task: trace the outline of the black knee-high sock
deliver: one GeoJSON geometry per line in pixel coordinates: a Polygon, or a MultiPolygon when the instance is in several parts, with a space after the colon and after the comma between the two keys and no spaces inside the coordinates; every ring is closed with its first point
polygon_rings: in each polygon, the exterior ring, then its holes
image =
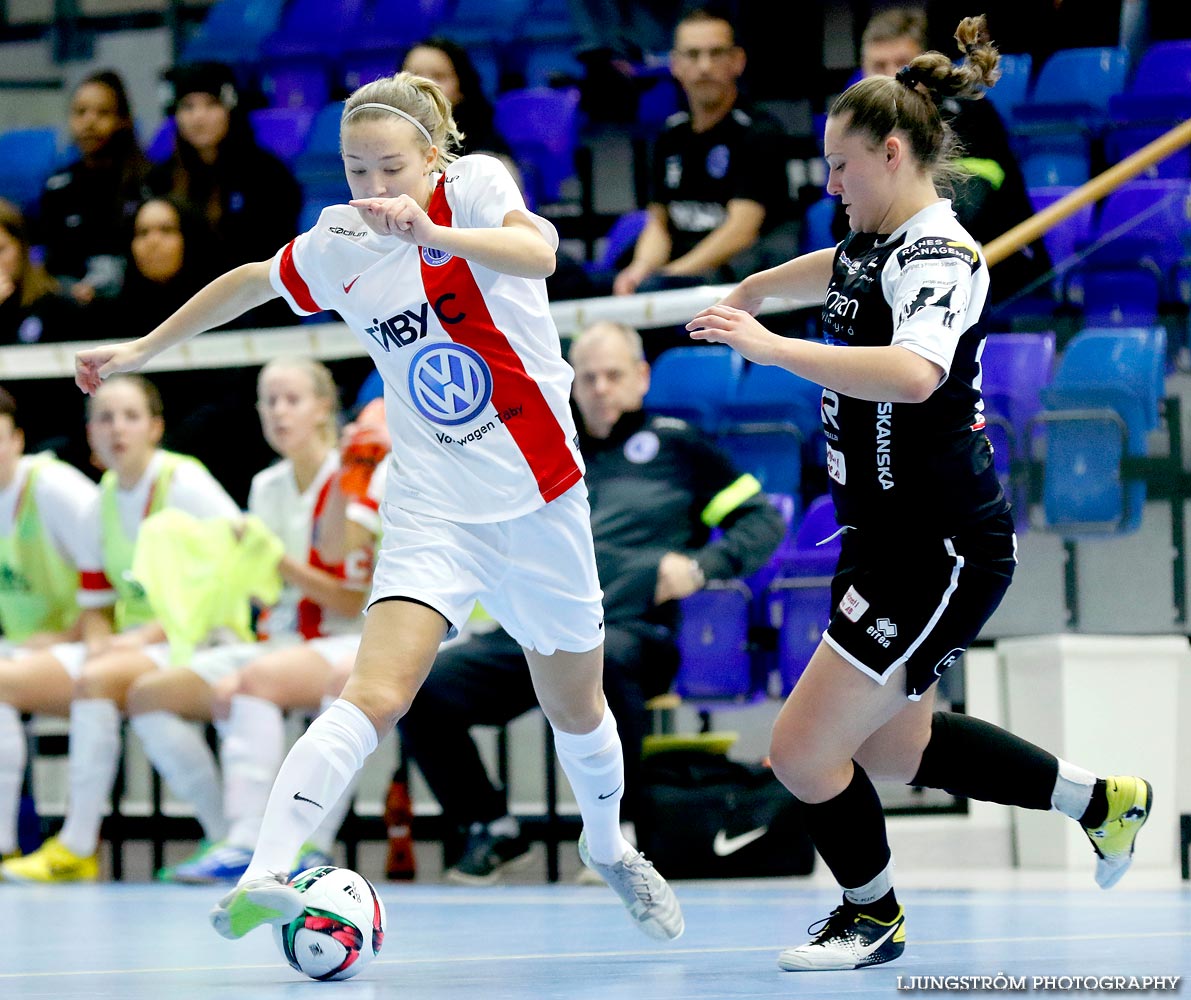
{"type": "MultiPolygon", "coordinates": [[[[854,772],[851,782],[839,795],[822,803],[802,804],[808,831],[819,853],[837,881],[846,891],[867,886],[888,870],[891,857],[887,839],[883,807],[874,786],[861,766],[854,763],[854,772]]],[[[898,907],[891,887],[882,887],[872,901],[864,900],[864,909],[879,919],[889,920],[896,916],[898,907]]]]}
{"type": "Polygon", "coordinates": [[[919,768],[910,785],[941,789],[974,799],[1040,810],[1050,810],[1058,772],[1058,760],[1054,755],[990,723],[958,713],[937,712],[933,715],[931,737],[923,753],[919,768]]]}

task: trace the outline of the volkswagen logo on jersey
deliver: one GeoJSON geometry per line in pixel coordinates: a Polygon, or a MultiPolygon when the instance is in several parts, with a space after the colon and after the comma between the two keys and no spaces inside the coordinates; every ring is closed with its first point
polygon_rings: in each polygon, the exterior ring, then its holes
{"type": "Polygon", "coordinates": [[[442,425],[458,425],[474,418],[490,401],[492,390],[492,378],[490,370],[480,355],[470,348],[454,343],[436,343],[424,347],[415,354],[409,367],[409,387],[411,399],[417,409],[429,420],[442,425]]]}
{"type": "Polygon", "coordinates": [[[428,266],[435,267],[442,266],[453,258],[451,253],[437,249],[425,246],[421,248],[421,256],[423,260],[428,266]]]}

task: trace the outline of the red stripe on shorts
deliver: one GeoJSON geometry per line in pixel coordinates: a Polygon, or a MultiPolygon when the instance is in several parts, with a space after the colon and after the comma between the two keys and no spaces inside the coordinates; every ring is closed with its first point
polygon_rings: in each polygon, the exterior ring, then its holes
{"type": "MultiPolygon", "coordinates": [[[[550,408],[539,386],[528,373],[506,334],[497,327],[466,259],[453,255],[444,265],[432,266],[421,260],[422,278],[428,301],[433,304],[450,295],[451,313],[462,316],[462,321],[443,327],[453,340],[477,352],[491,370],[493,382],[491,401],[498,413],[522,407],[521,414],[503,424],[529,465],[543,499],[548,502],[563,494],[583,476],[569,446],[565,431],[550,408]]],[[[445,194],[444,175],[435,189],[428,211],[431,220],[440,225],[451,226],[453,214],[445,194]]]]}

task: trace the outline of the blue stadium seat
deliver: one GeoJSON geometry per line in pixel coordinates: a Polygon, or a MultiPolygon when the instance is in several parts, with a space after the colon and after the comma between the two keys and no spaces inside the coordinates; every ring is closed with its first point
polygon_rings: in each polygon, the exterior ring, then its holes
{"type": "Polygon", "coordinates": [[[794,423],[776,421],[735,423],[716,434],[716,441],[732,459],[739,469],[756,477],[765,491],[797,496],[800,490],[803,437],[794,423]]]}
{"type": "Polygon", "coordinates": [[[1077,186],[1086,182],[1090,177],[1090,158],[1086,149],[1072,150],[1044,150],[1028,153],[1022,160],[1022,171],[1028,189],[1062,186],[1077,186]]]}
{"type": "Polygon", "coordinates": [[[1002,54],[1000,60],[1001,77],[991,89],[987,91],[987,98],[996,108],[1008,126],[1012,121],[1017,107],[1026,101],[1029,91],[1030,80],[1032,72],[1032,56],[1026,52],[1022,54],[1002,54]]]}
{"type": "Polygon", "coordinates": [[[459,44],[469,47],[473,45],[490,45],[512,40],[527,23],[531,0],[457,0],[451,11],[439,26],[439,31],[459,44]]]}
{"type": "Polygon", "coordinates": [[[1134,267],[1122,267],[1118,269],[1089,268],[1081,272],[1083,322],[1101,327],[1136,326],[1142,324],[1151,324],[1157,321],[1162,295],[1162,281],[1156,273],[1134,267]]]}
{"type": "MultiPolygon", "coordinates": [[[[1114,164],[1119,162],[1168,131],[1173,123],[1164,121],[1159,123],[1147,125],[1135,124],[1114,124],[1105,137],[1105,155],[1108,163],[1114,164]]],[[[1148,167],[1138,176],[1143,179],[1186,179],[1191,177],[1191,148],[1184,146],[1148,167]]]]}
{"type": "Polygon", "coordinates": [[[721,417],[725,424],[773,421],[791,422],[808,439],[821,433],[821,405],[822,387],[808,380],[776,366],[749,364],[742,372],[734,393],[721,408],[721,417]]]}
{"type": "Polygon", "coordinates": [[[435,34],[450,12],[452,5],[451,0],[366,0],[350,31],[343,35],[339,49],[342,62],[355,64],[365,60],[371,68],[377,61],[385,61],[385,69],[376,76],[393,74],[403,52],[415,42],[435,34]]]}
{"type": "Polygon", "coordinates": [[[648,209],[637,209],[622,214],[613,224],[604,238],[596,258],[584,265],[589,274],[606,276],[614,274],[617,268],[617,262],[622,255],[633,248],[648,219],[648,209]]]}
{"type": "Polygon", "coordinates": [[[580,136],[579,90],[573,89],[528,88],[501,94],[495,102],[495,125],[500,134],[504,136],[522,173],[524,192],[532,209],[560,200],[564,183],[577,176],[576,157],[580,136]]]}
{"type": "Polygon", "coordinates": [[[285,0],[222,0],[209,6],[206,16],[194,35],[184,44],[178,63],[214,60],[237,64],[251,64],[259,58],[263,40],[275,31],[280,23],[285,0]]]}
{"type": "MultiPolygon", "coordinates": [[[[1089,203],[1081,206],[1066,218],[1051,227],[1042,237],[1057,275],[1052,283],[1053,297],[1059,302],[1067,297],[1068,271],[1078,265],[1077,255],[1091,242],[1094,225],[1094,205],[1089,203]]],[[[1071,186],[1047,186],[1030,189],[1029,195],[1034,212],[1039,212],[1060,200],[1075,189],[1071,186]]]]}
{"type": "Polygon", "coordinates": [[[1043,482],[1043,511],[1046,527],[1066,536],[1129,533],[1140,525],[1145,499],[1145,481],[1123,477],[1122,460],[1146,455],[1147,434],[1158,425],[1166,364],[1166,336],[1163,327],[1112,330],[1087,329],[1076,335],[1062,353],[1052,384],[1043,393],[1044,409],[1035,419],[1044,437],[1043,482]]]}
{"type": "Polygon", "coordinates": [[[832,536],[838,531],[833,504],[828,494],[811,501],[799,526],[787,561],[769,587],[766,598],[770,626],[776,630],[778,665],[783,695],[791,691],[809,662],[831,617],[832,609],[830,584],[840,552],[840,539],[832,536]]]}
{"type": "Polygon", "coordinates": [[[58,163],[58,142],[57,131],[51,127],[13,129],[0,133],[0,195],[17,205],[25,214],[35,209],[45,181],[58,163]]]}
{"type": "Polygon", "coordinates": [[[1135,74],[1124,92],[1110,98],[1109,111],[1114,120],[1121,122],[1162,122],[1172,125],[1191,116],[1191,40],[1158,42],[1151,44],[1140,58],[1135,74]]]}
{"type": "Polygon", "coordinates": [[[303,149],[315,116],[314,109],[303,107],[270,107],[249,112],[249,119],[258,143],[288,164],[292,163],[303,149]]]}
{"type": "Polygon", "coordinates": [[[805,213],[802,236],[802,249],[804,253],[836,246],[837,242],[832,231],[832,225],[840,201],[834,197],[824,197],[808,206],[805,213]]]}
{"type": "Polygon", "coordinates": [[[644,404],[647,410],[684,419],[713,434],[721,420],[721,406],[734,396],[743,365],[740,355],[724,345],[671,347],[657,357],[653,363],[650,386],[644,404]]]}
{"type": "Polygon", "coordinates": [[[526,43],[522,48],[520,59],[526,88],[551,87],[559,85],[572,86],[584,77],[586,68],[575,56],[575,41],[570,39],[545,39],[526,43]]]}
{"type": "MultiPolygon", "coordinates": [[[[1028,99],[1016,107],[1011,131],[1019,156],[1044,149],[1060,151],[1078,151],[1087,149],[1091,138],[1100,134],[1109,121],[1109,102],[1112,96],[1122,93],[1125,87],[1129,63],[1126,49],[1104,47],[1059,50],[1049,57],[1042,67],[1028,99]]],[[[1027,178],[1027,186],[1034,186],[1027,178]]]]}
{"type": "Polygon", "coordinates": [[[1042,390],[1051,382],[1057,337],[1053,331],[1025,333],[990,333],[986,338],[981,360],[981,388],[986,418],[986,431],[994,450],[994,463],[1006,494],[1015,505],[1016,522],[1020,532],[1028,527],[1025,479],[1013,475],[1015,461],[1027,459],[1031,452],[1029,439],[1030,423],[1042,407],[1042,390]]]}
{"type": "Polygon", "coordinates": [[[335,55],[356,37],[361,37],[359,23],[364,14],[365,0],[289,0],[277,28],[262,42],[261,51],[266,60],[280,57],[335,55]]]}
{"type": "Polygon", "coordinates": [[[263,63],[260,69],[260,87],[270,107],[287,108],[304,108],[316,111],[326,105],[330,98],[330,88],[326,60],[318,58],[310,59],[296,58],[263,63]]]}
{"type": "Polygon", "coordinates": [[[302,149],[294,158],[291,164],[295,177],[301,185],[306,201],[321,200],[324,205],[344,201],[349,192],[339,148],[339,129],[343,106],[343,102],[335,102],[324,107],[315,115],[302,149]]]}
{"type": "Polygon", "coordinates": [[[1091,259],[1096,265],[1125,264],[1151,266],[1163,277],[1186,255],[1191,226],[1188,216],[1188,207],[1191,202],[1191,180],[1164,179],[1160,180],[1136,180],[1125,183],[1107,196],[1098,220],[1095,234],[1096,240],[1112,238],[1110,242],[1097,250],[1091,259]]]}
{"type": "Polygon", "coordinates": [[[154,163],[162,163],[173,154],[176,129],[173,117],[167,116],[160,123],[153,135],[145,146],[145,152],[148,159],[154,163]]]}
{"type": "Polygon", "coordinates": [[[677,638],[679,667],[673,689],[685,700],[724,700],[745,702],[764,696],[763,681],[755,667],[749,639],[751,592],[741,580],[716,581],[681,601],[681,622],[677,638]]]}

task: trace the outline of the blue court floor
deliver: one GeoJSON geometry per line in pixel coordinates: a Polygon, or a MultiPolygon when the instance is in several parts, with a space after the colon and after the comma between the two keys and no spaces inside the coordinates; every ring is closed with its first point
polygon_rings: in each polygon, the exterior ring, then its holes
{"type": "MultiPolygon", "coordinates": [[[[260,929],[239,942],[223,941],[210,930],[204,917],[218,890],[139,884],[39,887],[0,884],[4,929],[0,951],[0,999],[101,997],[162,1000],[316,997],[505,1000],[554,998],[660,1000],[802,996],[891,997],[908,990],[912,977],[955,975],[982,976],[1191,976],[1191,889],[1175,881],[1131,891],[1056,887],[909,888],[899,892],[908,912],[908,948],[900,962],[856,973],[780,973],[774,959],[781,948],[803,940],[805,927],[836,904],[835,892],[800,880],[676,884],[688,921],[685,935],[672,945],[657,944],[635,932],[608,889],[576,886],[513,886],[476,890],[433,885],[379,885],[388,910],[388,934],[382,954],[356,981],[320,984],[303,979],[285,965],[269,932],[260,929]]],[[[1191,997],[1191,985],[1182,982],[1177,991],[1191,997]]]]}

